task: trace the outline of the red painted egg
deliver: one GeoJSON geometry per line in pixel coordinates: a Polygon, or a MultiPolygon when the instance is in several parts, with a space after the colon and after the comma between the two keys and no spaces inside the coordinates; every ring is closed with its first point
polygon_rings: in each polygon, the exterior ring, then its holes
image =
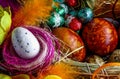
{"type": "Polygon", "coordinates": [[[77,18],[72,16],[68,16],[66,20],[67,21],[66,24],[69,28],[75,31],[81,30],[82,26],[82,24],[77,18]]]}
{"type": "MultiPolygon", "coordinates": [[[[80,46],[84,46],[84,44],[82,40],[78,34],[69,28],[61,27],[53,29],[53,33],[54,35],[65,43],[68,45],[66,46],[69,46],[71,50],[72,51],[76,49],[82,47],[80,46]]],[[[82,48],[82,49],[72,54],[70,57],[72,57],[72,59],[79,61],[83,61],[86,55],[86,53],[85,48],[82,48]]]]}
{"type": "Polygon", "coordinates": [[[93,20],[86,25],[83,29],[82,36],[86,45],[89,50],[101,56],[103,56],[107,55],[112,52],[113,52],[116,47],[118,43],[118,37],[117,32],[115,28],[111,23],[106,20],[102,18],[94,18],[93,20]]]}
{"type": "Polygon", "coordinates": [[[73,7],[74,6],[78,5],[77,4],[77,0],[65,0],[68,5],[73,7]]]}

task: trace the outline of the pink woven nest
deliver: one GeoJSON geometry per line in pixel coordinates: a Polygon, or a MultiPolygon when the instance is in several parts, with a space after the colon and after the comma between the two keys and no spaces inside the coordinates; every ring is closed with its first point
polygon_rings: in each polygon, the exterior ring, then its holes
{"type": "Polygon", "coordinates": [[[51,37],[52,35],[48,32],[44,30],[41,28],[30,26],[32,27],[28,26],[30,27],[25,26],[27,27],[23,27],[26,28],[34,34],[38,40],[41,47],[39,54],[35,57],[31,59],[23,59],[18,56],[15,51],[12,45],[11,39],[11,35],[7,38],[4,44],[3,50],[3,54],[4,62],[2,63],[2,67],[3,66],[8,70],[11,72],[20,71],[17,73],[21,73],[21,72],[23,73],[31,71],[38,70],[38,68],[41,69],[47,66],[51,63],[53,58],[54,58],[55,47],[53,43],[52,37],[51,37]]]}

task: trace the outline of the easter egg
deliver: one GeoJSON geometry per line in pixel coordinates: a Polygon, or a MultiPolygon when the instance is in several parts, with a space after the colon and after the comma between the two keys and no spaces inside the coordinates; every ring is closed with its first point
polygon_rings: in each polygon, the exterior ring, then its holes
{"type": "Polygon", "coordinates": [[[52,13],[50,17],[49,17],[47,22],[48,26],[52,27],[53,28],[58,27],[64,24],[64,18],[61,16],[59,16],[61,15],[55,12],[53,13],[52,13]]]}
{"type": "Polygon", "coordinates": [[[77,5],[77,0],[65,0],[68,5],[72,7],[77,5]]]}
{"type": "Polygon", "coordinates": [[[13,79],[9,76],[4,74],[0,74],[0,79],[13,79]]]}
{"type": "Polygon", "coordinates": [[[64,4],[60,4],[59,8],[55,8],[57,9],[55,10],[58,14],[62,16],[68,13],[68,6],[64,4]]]}
{"type": "Polygon", "coordinates": [[[78,11],[78,18],[83,22],[81,23],[86,23],[92,20],[93,16],[93,12],[92,9],[91,9],[87,7],[83,8],[78,11]]]}
{"type": "Polygon", "coordinates": [[[114,28],[113,24],[102,18],[94,18],[93,20],[86,25],[83,29],[82,36],[85,43],[88,49],[96,54],[100,55],[101,56],[105,56],[112,52],[113,52],[116,47],[118,43],[118,37],[115,27],[114,28]]]}
{"type": "Polygon", "coordinates": [[[82,28],[82,24],[77,18],[72,16],[68,16],[66,21],[66,25],[73,30],[76,31],[80,30],[82,28]]]}
{"type": "MultiPolygon", "coordinates": [[[[82,47],[80,46],[84,46],[84,44],[82,40],[78,34],[69,28],[61,27],[57,28],[56,28],[52,30],[54,35],[61,40],[66,44],[68,45],[65,47],[69,46],[71,51],[75,50],[76,49],[82,47]]],[[[83,49],[79,50],[71,55],[70,57],[75,60],[79,61],[83,61],[86,55],[86,51],[85,48],[81,48],[83,49]]]]}
{"type": "Polygon", "coordinates": [[[56,75],[49,75],[44,78],[45,79],[62,79],[62,78],[56,75]]]}
{"type": "Polygon", "coordinates": [[[14,75],[22,73],[29,73],[29,72],[33,73],[39,70],[41,70],[45,68],[52,63],[52,62],[57,60],[58,56],[58,55],[55,49],[58,49],[60,47],[56,48],[55,47],[55,46],[59,46],[56,39],[49,31],[39,27],[35,26],[30,26],[22,25],[24,26],[14,28],[10,34],[7,38],[4,43],[2,52],[2,56],[5,61],[2,62],[4,66],[7,70],[8,71],[14,75]],[[55,57],[54,54],[57,54],[55,57]],[[7,67],[6,65],[7,63],[7,67]],[[54,59],[55,58],[57,59],[54,59]]]}
{"type": "Polygon", "coordinates": [[[38,41],[36,37],[28,30],[26,28],[20,27],[15,28],[12,32],[12,37],[11,38],[13,46],[15,50],[19,57],[20,56],[22,58],[26,59],[30,59],[35,57],[36,55],[37,57],[37,53],[38,54],[40,50],[40,46],[38,41]]]}

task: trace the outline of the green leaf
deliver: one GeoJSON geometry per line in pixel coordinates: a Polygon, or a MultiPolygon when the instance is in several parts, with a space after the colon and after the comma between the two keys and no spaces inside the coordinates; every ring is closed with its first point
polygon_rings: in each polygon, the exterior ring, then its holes
{"type": "Polygon", "coordinates": [[[7,32],[9,31],[11,24],[11,16],[7,13],[9,12],[4,11],[4,15],[1,19],[1,23],[0,21],[1,27],[2,29],[7,32]]]}
{"type": "MultiPolygon", "coordinates": [[[[2,28],[0,28],[0,46],[2,44],[7,34],[8,33],[4,32],[2,28]]],[[[0,79],[1,79],[1,78],[0,77],[0,79]]]]}
{"type": "MultiPolygon", "coordinates": [[[[7,34],[10,29],[12,19],[11,21],[11,12],[9,7],[8,7],[4,9],[3,10],[2,6],[0,6],[0,46],[2,44],[5,39],[5,38],[7,34]]],[[[0,79],[1,79],[1,78],[0,77],[0,79]]]]}

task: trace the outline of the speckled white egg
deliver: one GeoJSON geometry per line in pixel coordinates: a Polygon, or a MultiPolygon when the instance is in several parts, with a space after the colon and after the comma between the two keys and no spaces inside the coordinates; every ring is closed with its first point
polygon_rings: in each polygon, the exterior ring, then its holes
{"type": "Polygon", "coordinates": [[[15,28],[12,32],[12,37],[11,38],[13,46],[15,50],[19,57],[20,56],[22,58],[26,59],[30,59],[35,57],[37,54],[38,56],[38,54],[40,50],[40,45],[37,39],[32,33],[33,32],[31,32],[27,29],[22,27],[19,27],[15,28]]]}

